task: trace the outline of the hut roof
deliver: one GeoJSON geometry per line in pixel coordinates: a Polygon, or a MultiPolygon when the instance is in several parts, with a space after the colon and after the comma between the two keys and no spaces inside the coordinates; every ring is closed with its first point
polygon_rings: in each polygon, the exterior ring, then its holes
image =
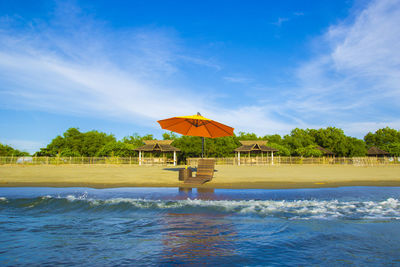
{"type": "Polygon", "coordinates": [[[372,156],[373,155],[389,155],[390,153],[381,149],[380,149],[376,147],[371,147],[367,152],[367,154],[372,156]]]}
{"type": "Polygon", "coordinates": [[[333,155],[335,154],[331,151],[325,148],[318,146],[315,148],[319,150],[325,155],[333,155]]]}
{"type": "Polygon", "coordinates": [[[171,143],[174,141],[172,140],[146,140],[144,141],[145,145],[140,147],[139,147],[133,150],[140,151],[144,151],[148,152],[152,151],[167,152],[171,152],[175,151],[178,152],[182,150],[172,146],[171,143]]]}
{"type": "Polygon", "coordinates": [[[267,143],[267,141],[263,140],[250,140],[248,141],[238,141],[243,145],[251,145],[258,144],[260,146],[264,145],[264,147],[267,143]]]}
{"type": "Polygon", "coordinates": [[[171,145],[174,140],[144,140],[143,142],[147,145],[153,145],[157,144],[164,145],[171,145]]]}
{"type": "Polygon", "coordinates": [[[236,152],[253,152],[257,151],[266,152],[275,152],[280,151],[274,148],[266,146],[267,141],[261,141],[258,140],[254,141],[241,141],[239,142],[243,145],[233,150],[236,152]]]}

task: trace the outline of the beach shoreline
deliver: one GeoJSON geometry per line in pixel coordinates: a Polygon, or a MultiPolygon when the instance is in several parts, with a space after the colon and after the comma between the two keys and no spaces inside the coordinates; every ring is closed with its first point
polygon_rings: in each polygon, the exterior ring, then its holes
{"type": "Polygon", "coordinates": [[[193,187],[223,189],[277,189],[312,188],[325,188],[349,186],[400,186],[400,166],[372,166],[332,165],[296,165],[238,166],[216,165],[213,181],[199,186],[188,185],[178,180],[178,170],[185,166],[147,166],[125,165],[15,165],[0,165],[0,187],[78,187],[101,188],[136,187],[193,187]]]}

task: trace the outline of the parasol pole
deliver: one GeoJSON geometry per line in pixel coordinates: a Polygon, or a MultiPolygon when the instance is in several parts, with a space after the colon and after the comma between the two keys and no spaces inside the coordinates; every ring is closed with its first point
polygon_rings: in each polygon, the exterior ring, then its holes
{"type": "MultiPolygon", "coordinates": [[[[204,144],[205,140],[203,136],[202,138],[202,152],[201,156],[203,159],[204,155],[204,144]]],[[[200,116],[201,116],[200,112],[197,112],[197,115],[200,116]]]]}
{"type": "Polygon", "coordinates": [[[204,156],[204,145],[205,139],[206,138],[202,137],[202,159],[204,156]]]}

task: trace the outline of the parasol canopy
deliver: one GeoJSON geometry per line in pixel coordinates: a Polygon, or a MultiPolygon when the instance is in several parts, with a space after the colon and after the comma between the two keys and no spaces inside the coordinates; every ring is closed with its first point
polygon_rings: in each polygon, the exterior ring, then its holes
{"type": "Polygon", "coordinates": [[[204,137],[213,138],[235,135],[233,134],[234,128],[228,126],[210,119],[204,117],[198,112],[197,115],[187,116],[174,117],[158,121],[162,129],[172,131],[183,135],[203,137],[202,142],[202,158],[204,154],[204,137]]]}
{"type": "Polygon", "coordinates": [[[197,115],[187,116],[174,117],[158,121],[162,129],[168,130],[184,135],[205,137],[212,138],[222,137],[227,136],[232,136],[234,128],[228,126],[210,119],[201,116],[199,112],[197,115]]]}

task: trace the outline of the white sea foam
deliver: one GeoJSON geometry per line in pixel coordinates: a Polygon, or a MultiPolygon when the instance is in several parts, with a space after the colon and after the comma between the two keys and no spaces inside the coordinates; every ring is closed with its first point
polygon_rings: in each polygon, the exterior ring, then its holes
{"type": "Polygon", "coordinates": [[[391,198],[379,202],[369,201],[353,201],[323,200],[301,200],[289,201],[283,200],[279,201],[271,200],[203,200],[197,199],[175,200],[151,200],[147,199],[115,198],[106,200],[92,199],[87,198],[87,193],[77,197],[70,195],[65,198],[71,201],[87,201],[93,206],[109,205],[114,206],[116,205],[127,204],[133,208],[142,209],[164,210],[183,209],[210,209],[228,213],[249,214],[255,214],[263,216],[273,216],[291,218],[301,218],[305,219],[314,218],[338,218],[361,219],[400,219],[400,200],[391,198]]]}
{"type": "MultiPolygon", "coordinates": [[[[82,195],[78,196],[71,195],[67,195],[65,198],[70,201],[81,200],[86,200],[88,195],[87,191],[86,193],[85,191],[82,195]]],[[[59,198],[61,198],[60,196],[59,198]]]]}

